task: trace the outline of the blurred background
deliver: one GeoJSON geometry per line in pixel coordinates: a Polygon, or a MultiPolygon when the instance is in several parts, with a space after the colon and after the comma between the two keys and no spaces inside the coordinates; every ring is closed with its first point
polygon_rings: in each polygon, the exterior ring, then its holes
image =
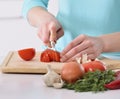
{"type": "MultiPolygon", "coordinates": [[[[41,50],[41,42],[37,36],[37,29],[29,25],[29,24],[22,16],[21,12],[23,4],[23,0],[0,0],[0,57],[5,57],[8,53],[10,51],[16,51],[23,48],[27,48],[32,47],[39,51],[41,50]]],[[[58,6],[58,1],[56,0],[49,0],[49,3],[48,10],[55,15],[57,14],[58,6]]]]}

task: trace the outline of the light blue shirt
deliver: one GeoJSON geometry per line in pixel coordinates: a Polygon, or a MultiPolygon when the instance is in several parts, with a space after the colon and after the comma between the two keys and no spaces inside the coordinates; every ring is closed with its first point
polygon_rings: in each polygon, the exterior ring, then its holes
{"type": "MultiPolygon", "coordinates": [[[[91,36],[99,36],[104,34],[108,34],[114,32],[120,32],[120,0],[59,0],[59,9],[58,13],[56,17],[62,25],[64,29],[64,33],[65,35],[61,38],[58,41],[56,46],[57,50],[61,51],[62,49],[76,37],[81,34],[85,34],[91,36]]],[[[47,9],[48,1],[50,0],[25,0],[24,3],[22,13],[23,11],[23,16],[26,17],[29,10],[32,8],[37,6],[41,6],[47,9]]],[[[115,57],[120,58],[120,52],[114,52],[112,53],[104,53],[103,55],[107,56],[111,56],[111,55],[115,57]]]]}

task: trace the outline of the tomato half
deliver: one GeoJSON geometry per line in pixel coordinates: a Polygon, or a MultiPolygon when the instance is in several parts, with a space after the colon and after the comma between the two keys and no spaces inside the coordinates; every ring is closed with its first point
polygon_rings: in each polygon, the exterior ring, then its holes
{"type": "Polygon", "coordinates": [[[28,48],[19,50],[18,49],[18,53],[21,58],[26,61],[28,61],[32,59],[33,59],[33,58],[35,55],[35,49],[33,48],[28,48]]]}
{"type": "Polygon", "coordinates": [[[99,70],[104,71],[105,69],[105,67],[103,63],[99,61],[93,61],[86,63],[82,64],[85,70],[85,72],[99,70]]]}

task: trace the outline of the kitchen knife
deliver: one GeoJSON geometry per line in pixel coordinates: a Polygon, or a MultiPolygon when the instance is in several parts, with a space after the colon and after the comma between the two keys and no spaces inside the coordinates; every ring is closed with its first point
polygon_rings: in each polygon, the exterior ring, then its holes
{"type": "Polygon", "coordinates": [[[51,49],[55,50],[55,46],[56,42],[55,39],[56,41],[56,33],[53,33],[51,30],[50,37],[50,41],[51,49]]]}

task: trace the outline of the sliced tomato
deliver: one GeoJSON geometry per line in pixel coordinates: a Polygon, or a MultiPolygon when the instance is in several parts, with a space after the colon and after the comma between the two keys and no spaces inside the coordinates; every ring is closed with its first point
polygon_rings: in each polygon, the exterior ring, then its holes
{"type": "Polygon", "coordinates": [[[52,50],[48,53],[50,53],[50,57],[51,61],[61,62],[60,61],[60,53],[56,51],[52,50]]]}
{"type": "Polygon", "coordinates": [[[60,54],[61,53],[57,52],[54,54],[55,60],[55,61],[60,62],[60,54]]]}
{"type": "Polygon", "coordinates": [[[45,62],[50,62],[49,54],[45,52],[41,53],[41,54],[40,58],[41,56],[40,61],[45,62]]]}
{"type": "Polygon", "coordinates": [[[99,70],[104,71],[105,69],[105,67],[103,63],[99,61],[93,61],[86,63],[82,64],[85,70],[85,72],[99,70]]]}
{"type": "Polygon", "coordinates": [[[56,62],[60,62],[60,53],[56,51],[49,49],[47,49],[43,51],[40,56],[40,61],[45,62],[50,62],[55,61],[56,62]]]}
{"type": "Polygon", "coordinates": [[[35,49],[33,48],[28,48],[19,50],[18,49],[18,53],[21,58],[26,61],[28,61],[32,59],[33,59],[33,58],[35,55],[35,49]]]}

